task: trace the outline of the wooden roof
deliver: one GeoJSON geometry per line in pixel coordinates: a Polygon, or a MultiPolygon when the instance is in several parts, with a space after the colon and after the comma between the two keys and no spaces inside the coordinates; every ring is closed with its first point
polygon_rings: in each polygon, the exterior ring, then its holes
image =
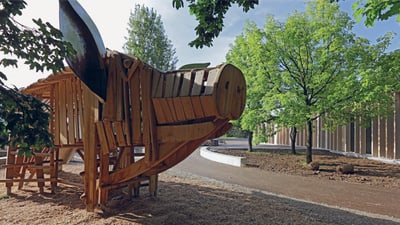
{"type": "Polygon", "coordinates": [[[34,83],[31,84],[25,88],[24,88],[20,91],[23,93],[28,94],[36,96],[40,98],[49,98],[50,96],[50,92],[52,88],[52,85],[61,81],[65,79],[69,79],[72,77],[70,76],[75,76],[75,75],[69,67],[66,67],[64,70],[50,75],[48,77],[40,79],[34,83]]]}

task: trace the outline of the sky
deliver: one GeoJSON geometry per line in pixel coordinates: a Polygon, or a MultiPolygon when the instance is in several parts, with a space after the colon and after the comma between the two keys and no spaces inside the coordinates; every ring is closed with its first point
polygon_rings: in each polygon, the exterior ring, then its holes
{"type": "MultiPolygon", "coordinates": [[[[273,15],[278,20],[283,21],[295,10],[300,11],[304,11],[305,7],[305,0],[261,0],[255,8],[246,13],[236,6],[231,8],[225,17],[223,32],[214,41],[212,47],[208,48],[198,49],[191,47],[187,44],[195,38],[195,33],[194,29],[198,22],[190,14],[187,6],[178,10],[172,7],[172,0],[119,0],[115,1],[85,0],[77,0],[85,9],[96,25],[102,37],[105,46],[110,49],[123,52],[123,46],[126,41],[127,31],[127,26],[130,14],[134,8],[135,4],[141,4],[155,9],[162,19],[166,33],[176,50],[176,55],[179,61],[176,67],[191,63],[210,62],[212,67],[225,61],[225,56],[229,49],[230,44],[234,43],[235,37],[241,34],[246,20],[254,22],[259,26],[263,26],[267,14],[273,15]]],[[[39,0],[25,0],[28,4],[21,17],[17,17],[16,20],[28,26],[33,26],[32,18],[41,18],[58,27],[58,0],[39,0]]],[[[38,73],[30,70],[25,65],[20,64],[18,68],[0,68],[8,77],[6,84],[18,87],[25,87],[34,82],[51,74],[51,72],[38,73]]],[[[353,30],[358,36],[367,38],[373,42],[379,37],[388,32],[395,32],[399,30],[399,24],[393,18],[390,21],[378,22],[373,27],[367,28],[361,23],[356,24],[353,30]]],[[[355,0],[347,0],[341,3],[341,10],[353,15],[351,6],[355,0]]],[[[400,38],[396,36],[392,43],[389,50],[400,49],[400,38]]]]}

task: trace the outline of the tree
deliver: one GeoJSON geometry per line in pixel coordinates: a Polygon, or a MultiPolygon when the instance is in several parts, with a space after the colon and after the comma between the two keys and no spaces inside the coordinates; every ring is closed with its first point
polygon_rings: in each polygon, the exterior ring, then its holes
{"type": "MultiPolygon", "coordinates": [[[[72,55],[74,52],[70,44],[63,41],[61,32],[48,23],[43,22],[41,19],[32,19],[37,26],[36,28],[30,28],[23,25],[14,18],[21,14],[26,5],[24,0],[16,1],[0,0],[0,52],[8,58],[0,58],[0,66],[5,67],[18,67],[18,61],[21,61],[29,66],[32,70],[41,71],[48,70],[57,71],[64,68],[63,58],[68,54],[72,55]]],[[[12,144],[21,148],[21,152],[29,153],[32,147],[38,149],[51,145],[51,137],[48,131],[48,108],[39,100],[21,93],[15,88],[11,88],[6,86],[3,81],[7,80],[7,75],[0,71],[0,137],[1,145],[9,144],[8,136],[11,135],[12,144]]]]}
{"type": "MultiPolygon", "coordinates": [[[[247,12],[258,4],[258,0],[186,0],[189,5],[189,10],[191,14],[195,16],[198,23],[195,29],[197,37],[188,44],[192,47],[201,48],[205,46],[211,47],[214,38],[218,37],[223,28],[224,21],[224,16],[232,5],[233,4],[237,4],[242,7],[244,12],[247,12]]],[[[400,21],[400,2],[391,0],[357,0],[352,9],[355,10],[355,16],[360,20],[365,16],[365,25],[369,26],[373,26],[376,20],[386,20],[393,16],[397,16],[397,20],[400,21]]],[[[184,7],[184,0],[172,0],[173,7],[179,9],[184,7]]],[[[334,3],[341,1],[339,0],[326,0],[327,2],[334,3]]]]}
{"type": "MultiPolygon", "coordinates": [[[[323,0],[316,0],[309,3],[304,13],[295,12],[283,23],[276,20],[271,16],[267,17],[264,29],[257,28],[255,24],[249,23],[246,27],[244,33],[237,38],[227,57],[227,61],[233,63],[243,70],[249,86],[249,93],[255,92],[255,100],[250,93],[248,102],[255,101],[263,107],[257,106],[258,111],[252,113],[259,115],[259,111],[264,112],[263,116],[273,119],[278,126],[290,127],[299,129],[305,127],[307,131],[307,145],[306,160],[309,164],[312,160],[312,143],[313,121],[322,116],[336,125],[346,123],[356,116],[362,116],[368,118],[379,113],[374,107],[361,108],[389,100],[390,96],[380,73],[377,64],[390,42],[390,35],[385,36],[375,45],[371,45],[368,40],[357,37],[351,31],[353,23],[345,12],[340,12],[338,4],[330,4],[323,0]]],[[[250,115],[254,109],[246,108],[244,115],[250,115]]]]}
{"type": "MultiPolygon", "coordinates": [[[[376,20],[386,20],[393,16],[397,16],[397,21],[400,21],[400,2],[392,0],[357,0],[353,5],[353,10],[355,10],[354,16],[360,21],[364,16],[365,18],[364,24],[367,26],[373,26],[376,20]]],[[[339,0],[329,0],[332,2],[339,2],[339,0]]]]}
{"type": "MultiPolygon", "coordinates": [[[[244,12],[247,12],[256,5],[258,4],[258,0],[194,0],[186,0],[189,5],[189,10],[191,14],[195,16],[197,21],[199,22],[195,29],[197,37],[192,41],[188,44],[192,47],[201,48],[205,46],[211,47],[214,38],[218,37],[223,28],[223,24],[224,16],[232,5],[233,4],[237,4],[242,7],[244,12]]],[[[184,7],[184,0],[173,0],[172,3],[175,8],[179,9],[184,7]]]]}
{"type": "MultiPolygon", "coordinates": [[[[231,46],[231,50],[226,54],[226,62],[231,63],[240,68],[245,77],[247,88],[245,109],[241,117],[237,122],[243,130],[247,131],[249,140],[249,151],[252,151],[252,143],[253,133],[259,125],[267,121],[270,116],[263,106],[263,102],[262,100],[265,87],[263,85],[268,84],[263,75],[262,77],[262,70],[257,66],[261,66],[259,62],[263,55],[263,51],[260,46],[263,38],[263,34],[260,30],[256,29],[256,25],[248,22],[244,32],[247,35],[239,36],[235,39],[235,44],[231,46]]],[[[257,143],[264,140],[258,138],[255,134],[256,142],[257,143]]]]}
{"type": "Polygon", "coordinates": [[[135,56],[154,67],[165,71],[175,69],[178,60],[175,54],[176,51],[171,42],[166,35],[161,18],[154,9],[150,9],[144,6],[136,5],[134,11],[130,16],[128,26],[128,37],[126,38],[127,42],[125,43],[124,48],[127,52],[127,53],[135,56]]]}

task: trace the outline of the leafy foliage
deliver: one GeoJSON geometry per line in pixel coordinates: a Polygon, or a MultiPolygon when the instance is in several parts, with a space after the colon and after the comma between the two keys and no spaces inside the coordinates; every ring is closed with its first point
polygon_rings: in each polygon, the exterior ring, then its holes
{"type": "Polygon", "coordinates": [[[236,65],[244,72],[248,85],[247,106],[240,123],[245,128],[253,130],[257,124],[271,119],[279,126],[302,128],[306,126],[308,135],[308,147],[307,162],[311,162],[312,140],[312,121],[322,116],[333,126],[346,123],[356,116],[362,116],[365,120],[387,111],[388,107],[376,107],[377,103],[384,104],[391,101],[390,91],[392,87],[387,81],[386,76],[392,75],[380,73],[382,64],[378,63],[390,43],[391,35],[387,35],[381,38],[376,45],[371,45],[368,40],[357,37],[351,31],[353,23],[346,13],[340,12],[338,4],[331,4],[323,0],[310,1],[304,13],[295,12],[283,23],[276,20],[271,16],[267,17],[264,29],[259,28],[253,23],[248,23],[242,35],[237,37],[227,56],[227,61],[236,65]]]}
{"type": "Polygon", "coordinates": [[[0,87],[0,115],[1,121],[0,126],[1,136],[1,144],[7,144],[18,147],[20,149],[19,153],[24,153],[28,155],[32,154],[32,150],[39,150],[43,148],[52,146],[52,136],[48,133],[49,121],[49,112],[50,108],[40,100],[32,96],[20,93],[16,88],[12,89],[7,89],[3,87],[0,87]],[[8,135],[11,137],[9,142],[8,135]]]}
{"type": "MultiPolygon", "coordinates": [[[[30,69],[38,71],[50,70],[54,72],[64,68],[63,60],[65,56],[74,54],[74,51],[69,43],[62,41],[62,33],[49,23],[44,22],[40,19],[32,19],[37,27],[32,29],[17,22],[16,17],[22,14],[22,10],[26,7],[26,2],[22,0],[16,1],[0,0],[0,52],[9,57],[0,59],[0,66],[5,67],[11,66],[17,68],[19,60],[28,65],[30,69]]],[[[7,79],[7,75],[0,71],[0,145],[9,144],[21,147],[21,152],[30,153],[31,148],[39,149],[42,147],[51,145],[51,137],[48,131],[48,107],[39,100],[31,96],[22,95],[16,88],[10,88],[5,85],[3,81],[7,79]],[[11,137],[11,143],[7,142],[9,134],[11,137]]]]}
{"type": "MultiPolygon", "coordinates": [[[[359,22],[365,17],[364,25],[369,26],[373,26],[376,20],[386,20],[393,16],[397,16],[397,21],[400,21],[400,2],[396,0],[357,0],[353,5],[353,10],[355,11],[354,15],[359,22]]],[[[330,2],[338,2],[341,0],[330,0],[330,2]]]]}
{"type": "MultiPolygon", "coordinates": [[[[232,5],[233,4],[237,4],[242,7],[244,12],[246,12],[258,4],[258,0],[185,0],[189,5],[189,9],[191,14],[195,16],[197,21],[199,22],[195,29],[197,37],[192,41],[188,44],[192,47],[201,48],[205,46],[211,47],[213,42],[214,38],[218,37],[223,28],[223,24],[224,16],[232,5]]],[[[172,2],[174,7],[178,9],[184,7],[184,0],[173,0],[172,2]]]]}
{"type": "Polygon", "coordinates": [[[144,6],[136,5],[133,13],[131,13],[128,25],[128,34],[127,41],[124,46],[125,50],[130,54],[135,56],[154,67],[165,71],[175,69],[178,60],[175,55],[176,51],[171,42],[166,35],[161,18],[154,9],[150,9],[144,6]]]}

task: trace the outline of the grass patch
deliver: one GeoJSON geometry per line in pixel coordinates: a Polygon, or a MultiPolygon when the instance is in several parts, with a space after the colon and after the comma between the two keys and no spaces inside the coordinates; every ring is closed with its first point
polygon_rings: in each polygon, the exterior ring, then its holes
{"type": "Polygon", "coordinates": [[[0,200],[7,199],[11,198],[10,197],[9,195],[5,194],[1,195],[0,196],[0,200]]]}

